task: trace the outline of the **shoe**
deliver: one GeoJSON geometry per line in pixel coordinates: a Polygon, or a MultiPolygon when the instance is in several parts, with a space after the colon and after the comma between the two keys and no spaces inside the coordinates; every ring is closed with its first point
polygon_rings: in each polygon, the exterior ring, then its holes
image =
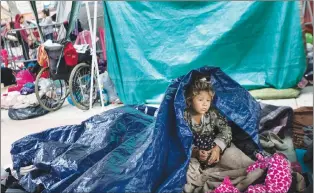
{"type": "Polygon", "coordinates": [[[288,149],[288,145],[281,139],[280,140],[279,136],[274,133],[270,132],[269,131],[268,138],[269,140],[274,143],[276,149],[281,150],[279,151],[283,151],[288,149]]]}
{"type": "Polygon", "coordinates": [[[260,141],[260,143],[263,148],[268,148],[266,149],[273,148],[275,147],[275,144],[266,137],[263,135],[259,135],[260,141]]]}

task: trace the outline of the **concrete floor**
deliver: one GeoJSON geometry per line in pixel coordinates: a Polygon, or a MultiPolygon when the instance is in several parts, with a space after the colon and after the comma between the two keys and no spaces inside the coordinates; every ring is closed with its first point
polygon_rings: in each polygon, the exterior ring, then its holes
{"type": "MultiPolygon", "coordinates": [[[[39,132],[50,128],[72,124],[78,124],[92,116],[100,113],[107,110],[118,107],[120,105],[111,105],[107,106],[103,109],[99,106],[95,107],[89,111],[82,111],[66,103],[61,109],[55,112],[50,113],[44,116],[33,119],[28,120],[20,121],[11,120],[8,116],[8,110],[1,110],[1,164],[5,169],[7,166],[11,166],[11,159],[10,152],[11,144],[15,141],[27,135],[39,132]]],[[[302,90],[301,94],[298,98],[294,99],[270,100],[264,100],[260,102],[262,102],[279,106],[289,106],[295,109],[302,106],[313,106],[313,87],[307,87],[302,90]]]]}

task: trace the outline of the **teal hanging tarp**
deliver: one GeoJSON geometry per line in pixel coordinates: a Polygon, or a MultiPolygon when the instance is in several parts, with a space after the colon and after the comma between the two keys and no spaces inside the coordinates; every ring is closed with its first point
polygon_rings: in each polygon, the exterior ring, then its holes
{"type": "Polygon", "coordinates": [[[206,65],[219,67],[226,73],[243,86],[248,89],[267,87],[286,88],[295,86],[302,77],[305,69],[305,56],[301,32],[299,2],[294,1],[288,2],[243,2],[232,2],[228,1],[220,2],[108,2],[104,3],[108,71],[122,101],[127,104],[143,103],[149,99],[153,99],[163,94],[170,80],[186,73],[193,69],[206,65]]]}
{"type": "Polygon", "coordinates": [[[72,1],[71,12],[70,11],[69,21],[69,25],[67,31],[66,39],[69,39],[69,37],[74,27],[75,23],[76,19],[77,21],[77,17],[81,4],[81,2],[79,1],[72,1]]]}

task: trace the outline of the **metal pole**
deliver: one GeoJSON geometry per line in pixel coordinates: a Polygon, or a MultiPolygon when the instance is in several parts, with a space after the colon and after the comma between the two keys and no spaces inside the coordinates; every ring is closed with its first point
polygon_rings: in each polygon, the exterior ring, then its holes
{"type": "MultiPolygon", "coordinates": [[[[93,55],[92,55],[91,74],[91,81],[90,96],[90,106],[89,104],[90,108],[89,109],[93,108],[92,107],[92,102],[93,92],[93,88],[94,84],[93,86],[94,70],[94,61],[95,59],[93,55]]],[[[91,19],[90,15],[88,2],[85,2],[87,14],[89,27],[90,27],[90,32],[92,33],[91,19]]]]}
{"type": "MultiPolygon", "coordinates": [[[[97,60],[96,49],[96,29],[97,19],[94,19],[94,24],[92,40],[93,46],[93,55],[95,64],[96,76],[97,74],[96,78],[98,82],[98,88],[100,93],[100,97],[101,103],[102,108],[104,108],[104,102],[102,92],[103,92],[102,85],[100,81],[100,77],[99,68],[97,60]]],[[[98,3],[96,0],[94,3],[94,18],[98,17],[97,16],[97,9],[98,3]]]]}
{"type": "MultiPolygon", "coordinates": [[[[9,43],[9,41],[8,43],[6,38],[5,43],[8,49],[11,54],[12,55],[13,55],[13,51],[9,43]]],[[[14,58],[14,56],[12,60],[11,58],[11,62],[14,64],[12,65],[11,66],[15,65],[14,66],[14,71],[16,68],[16,64],[14,58]]]]}

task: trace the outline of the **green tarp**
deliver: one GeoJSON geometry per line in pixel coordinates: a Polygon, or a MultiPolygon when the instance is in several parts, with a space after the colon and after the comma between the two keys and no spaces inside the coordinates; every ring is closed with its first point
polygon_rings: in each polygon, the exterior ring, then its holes
{"type": "MultiPolygon", "coordinates": [[[[36,6],[36,2],[34,1],[30,1],[30,3],[33,13],[34,14],[37,25],[38,26],[39,26],[39,22],[38,11],[36,6]]],[[[41,37],[42,40],[43,38],[43,34],[42,29],[41,27],[37,28],[39,29],[39,33],[41,37]]]]}
{"type": "Polygon", "coordinates": [[[75,22],[76,22],[79,11],[81,6],[81,2],[79,1],[72,1],[71,12],[70,11],[69,21],[69,25],[67,31],[66,38],[69,39],[71,33],[74,27],[75,22]]]}
{"type": "Polygon", "coordinates": [[[301,32],[299,2],[294,1],[288,2],[243,2],[230,1],[216,2],[106,2],[104,4],[108,70],[111,78],[114,82],[120,98],[126,104],[133,104],[151,101],[164,93],[171,79],[187,73],[191,70],[205,65],[218,67],[247,89],[254,89],[267,87],[288,88],[295,86],[301,78],[305,69],[305,56],[301,32]]]}

